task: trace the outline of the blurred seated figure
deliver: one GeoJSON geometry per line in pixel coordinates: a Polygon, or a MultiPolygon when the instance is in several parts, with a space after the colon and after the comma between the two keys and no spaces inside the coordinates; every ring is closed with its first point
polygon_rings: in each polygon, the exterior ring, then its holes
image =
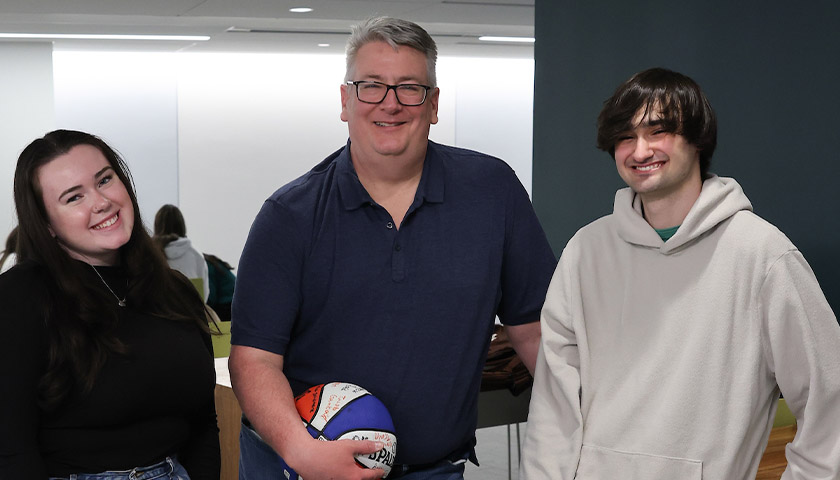
{"type": "Polygon", "coordinates": [[[199,290],[205,303],[209,295],[209,286],[208,269],[203,255],[193,247],[191,242],[186,236],[186,228],[184,218],[178,207],[170,204],[165,204],[156,213],[154,223],[154,241],[164,252],[169,266],[183,274],[193,282],[199,290]]]}
{"type": "Polygon", "coordinates": [[[16,253],[18,241],[18,228],[16,225],[9,234],[6,241],[5,248],[0,255],[0,273],[4,272],[16,264],[16,253]]]}
{"type": "Polygon", "coordinates": [[[212,254],[203,254],[208,268],[209,286],[209,294],[206,302],[217,314],[222,321],[230,321],[231,317],[231,306],[234,290],[236,277],[232,271],[233,267],[223,260],[212,254]]]}

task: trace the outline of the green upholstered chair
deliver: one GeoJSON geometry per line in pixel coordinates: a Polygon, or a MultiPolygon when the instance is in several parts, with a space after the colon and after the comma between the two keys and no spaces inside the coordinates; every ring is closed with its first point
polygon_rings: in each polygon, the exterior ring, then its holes
{"type": "Polygon", "coordinates": [[[788,407],[784,398],[780,398],[778,404],[777,411],[774,419],[773,428],[787,426],[796,424],[796,418],[788,407]]]}
{"type": "Polygon", "coordinates": [[[212,333],[211,337],[214,351],[214,358],[228,357],[230,354],[231,346],[230,339],[231,335],[230,330],[231,326],[230,322],[224,322],[220,321],[217,323],[218,327],[218,331],[222,334],[216,334],[216,329],[212,324],[210,327],[212,333]]]}
{"type": "Polygon", "coordinates": [[[189,279],[202,297],[203,299],[204,293],[204,286],[203,279],[201,278],[191,278],[189,279]]]}

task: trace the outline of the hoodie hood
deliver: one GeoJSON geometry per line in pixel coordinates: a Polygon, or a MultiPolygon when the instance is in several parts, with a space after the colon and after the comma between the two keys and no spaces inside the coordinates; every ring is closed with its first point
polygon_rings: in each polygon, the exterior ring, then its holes
{"type": "Polygon", "coordinates": [[[704,181],[700,195],[677,231],[667,242],[663,242],[657,233],[642,216],[641,198],[629,188],[620,189],[616,194],[614,205],[614,215],[617,220],[618,234],[626,242],[644,247],[659,249],[662,254],[669,254],[679,250],[732,216],[741,210],[752,211],[752,206],[738,183],[732,178],[713,176],[704,181]]]}
{"type": "Polygon", "coordinates": [[[184,257],[192,248],[191,241],[186,237],[181,237],[172,241],[165,246],[165,253],[168,260],[175,260],[184,257]]]}

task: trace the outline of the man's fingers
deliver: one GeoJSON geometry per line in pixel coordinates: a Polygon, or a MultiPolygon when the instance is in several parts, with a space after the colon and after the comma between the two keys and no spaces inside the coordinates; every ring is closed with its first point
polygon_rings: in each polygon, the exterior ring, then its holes
{"type": "Polygon", "coordinates": [[[380,441],[364,440],[356,441],[357,447],[354,453],[358,455],[365,455],[369,454],[374,453],[384,448],[384,443],[380,441]]]}

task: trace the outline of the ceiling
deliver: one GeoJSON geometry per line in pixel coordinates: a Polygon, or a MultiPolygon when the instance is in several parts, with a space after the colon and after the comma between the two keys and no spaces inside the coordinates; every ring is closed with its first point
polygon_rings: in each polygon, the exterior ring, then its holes
{"type": "Polygon", "coordinates": [[[208,41],[54,40],[54,49],[59,50],[156,51],[222,52],[343,53],[350,26],[371,15],[387,15],[415,21],[424,27],[435,39],[442,55],[533,57],[533,44],[491,43],[477,40],[480,35],[533,37],[534,33],[534,0],[0,0],[0,33],[123,34],[208,35],[208,41]],[[291,13],[289,8],[303,6],[313,8],[311,13],[291,13]]]}

